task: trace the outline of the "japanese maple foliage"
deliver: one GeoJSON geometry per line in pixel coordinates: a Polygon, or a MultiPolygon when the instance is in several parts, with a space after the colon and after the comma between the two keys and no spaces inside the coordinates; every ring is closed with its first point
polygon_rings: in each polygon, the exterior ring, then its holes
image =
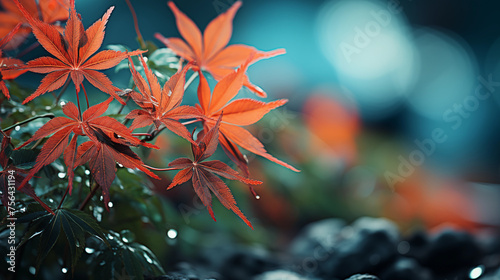
{"type": "MultiPolygon", "coordinates": [[[[227,46],[232,34],[232,22],[235,14],[243,2],[237,1],[225,12],[221,14],[209,23],[202,36],[200,31],[193,21],[180,11],[171,0],[168,4],[175,16],[177,26],[181,35],[185,41],[179,38],[167,38],[156,32],[155,37],[173,50],[176,54],[193,63],[193,70],[203,70],[208,72],[218,81],[227,75],[233,72],[233,70],[244,63],[252,53],[255,53],[250,64],[262,59],[273,57],[285,53],[285,49],[279,49],[268,52],[259,51],[250,46],[238,44],[227,46]]],[[[266,93],[260,88],[249,82],[248,78],[245,73],[243,77],[243,84],[259,96],[266,97],[266,93]]]]}
{"type": "Polygon", "coordinates": [[[218,118],[224,113],[220,127],[219,141],[228,155],[243,171],[248,176],[248,170],[246,160],[235,145],[235,144],[251,152],[261,156],[292,170],[298,172],[299,170],[288,164],[274,157],[267,152],[261,142],[242,126],[247,126],[255,123],[270,111],[287,103],[286,99],[279,100],[267,103],[247,98],[231,101],[242,87],[245,80],[245,72],[249,64],[253,59],[252,54],[243,65],[235,72],[224,77],[215,87],[212,94],[208,84],[202,73],[200,73],[200,83],[198,89],[199,109],[204,116],[204,123],[209,129],[213,127],[218,118]]]}
{"type": "Polygon", "coordinates": [[[145,143],[134,137],[131,132],[125,125],[110,117],[101,115],[107,110],[112,99],[111,97],[106,101],[88,108],[80,117],[77,107],[69,101],[63,108],[63,113],[68,117],[56,117],[45,124],[27,141],[17,149],[21,148],[32,142],[53,134],[44,144],[36,160],[36,164],[30,171],[18,188],[22,189],[28,182],[40,169],[56,160],[64,153],[64,159],[68,169],[68,186],[70,194],[72,189],[74,169],[78,166],[90,161],[91,173],[93,177],[102,188],[105,201],[109,201],[108,190],[115,176],[115,161],[129,168],[137,168],[152,177],[159,178],[148,170],[140,159],[129,147],[141,145],[155,148],[152,144],[145,143]],[[78,136],[87,136],[91,141],[83,143],[77,148],[77,140],[78,136]],[[73,136],[68,146],[68,141],[72,133],[73,136]]]}
{"type": "Polygon", "coordinates": [[[76,13],[74,0],[70,0],[70,15],[64,30],[64,36],[53,26],[33,17],[18,1],[14,0],[31,27],[38,41],[53,57],[42,57],[29,61],[24,68],[32,72],[47,74],[42,80],[40,85],[35,92],[23,101],[24,104],[45,93],[56,90],[63,86],[70,76],[76,88],[77,96],[84,78],[97,88],[111,95],[124,104],[115,92],[115,88],[107,76],[96,70],[102,70],[111,68],[130,55],[136,55],[145,51],[124,52],[109,50],[104,50],[92,56],[101,46],[104,36],[104,29],[114,7],[109,8],[102,18],[85,30],[80,19],[80,15],[76,13]]]}
{"type": "MultiPolygon", "coordinates": [[[[40,45],[52,55],[36,58],[19,67],[9,66],[1,71],[2,75],[17,74],[29,71],[46,75],[36,90],[24,100],[24,104],[44,94],[58,89],[72,82],[76,89],[78,105],[68,101],[62,108],[62,114],[50,120],[38,129],[18,150],[36,142],[35,146],[42,145],[33,167],[27,172],[25,177],[15,177],[20,181],[17,187],[40,202],[50,212],[57,212],[61,207],[67,194],[72,193],[76,167],[87,164],[95,186],[79,208],[83,210],[97,189],[101,189],[106,209],[110,200],[110,188],[116,176],[117,163],[127,168],[139,170],[151,177],[159,179],[152,171],[179,170],[168,189],[189,181],[214,220],[212,205],[212,192],[222,204],[240,217],[248,226],[252,227],[250,222],[239,209],[228,187],[221,178],[240,181],[251,186],[263,183],[251,179],[247,160],[239,148],[259,155],[294,171],[299,170],[268,153],[261,142],[250,133],[245,127],[256,123],[272,110],[287,103],[286,99],[264,102],[248,98],[233,100],[244,85],[260,96],[266,96],[265,92],[250,83],[246,74],[248,66],[261,59],[284,53],[281,49],[265,53],[249,46],[241,45],[227,46],[232,32],[232,21],[241,4],[240,0],[209,24],[203,35],[190,19],[176,8],[174,2],[168,2],[176,18],[179,30],[186,42],[178,38],[165,39],[160,34],[155,35],[180,56],[179,69],[161,86],[143,54],[144,49],[130,52],[109,50],[97,52],[104,40],[104,30],[114,7],[109,8],[102,18],[85,30],[80,15],[75,11],[75,0],[69,0],[68,19],[63,30],[50,25],[43,15],[43,21],[31,11],[33,3],[29,1],[13,0],[20,13],[29,25],[40,45]],[[159,148],[146,142],[155,138],[162,129],[167,129],[190,142],[194,159],[179,158],[171,162],[168,168],[154,168],[146,165],[131,147],[159,148]],[[53,211],[38,198],[30,187],[29,181],[45,167],[62,157],[67,169],[67,188],[59,204],[58,209],[53,211]],[[128,57],[134,88],[122,91],[114,86],[109,78],[99,71],[113,67],[128,57]],[[124,105],[129,105],[118,95],[120,91],[138,106],[129,112],[124,118],[132,120],[130,127],[109,116],[104,115],[114,98],[124,105]],[[192,106],[182,104],[186,87],[186,74],[190,69],[194,72],[189,84],[199,75],[197,94],[199,104],[192,106]],[[111,95],[106,101],[91,106],[83,85],[85,79],[98,89],[111,95]],[[219,143],[227,155],[240,168],[241,174],[220,160],[206,160],[215,153],[219,143]],[[199,123],[202,128],[195,140],[185,125],[199,123]],[[209,73],[218,81],[212,92],[204,75],[204,71],[209,73]],[[84,91],[88,106],[86,110],[80,108],[79,95],[80,87],[84,91]],[[136,129],[150,126],[149,133],[132,133],[136,129]],[[137,55],[141,66],[136,66],[131,56],[137,55]],[[135,137],[148,136],[142,140],[135,137]],[[188,61],[183,67],[184,58],[188,61]]],[[[11,168],[0,153],[0,164],[5,168],[11,168]]],[[[19,26],[0,42],[7,42],[21,26],[19,26]]],[[[5,85],[0,81],[1,90],[8,96],[5,85]]],[[[148,57],[154,66],[153,55],[148,57]]],[[[119,116],[125,106],[118,111],[119,116]]]]}
{"type": "Polygon", "coordinates": [[[141,54],[140,60],[146,75],[146,80],[137,72],[131,58],[129,58],[131,67],[131,71],[134,82],[140,93],[134,92],[130,93],[131,98],[142,108],[131,111],[126,117],[133,120],[130,130],[155,124],[157,131],[162,124],[168,129],[178,135],[194,143],[189,132],[184,125],[177,120],[182,119],[199,118],[200,116],[196,108],[189,106],[180,106],[184,93],[185,77],[189,64],[169,79],[161,89],[156,77],[145,63],[144,59],[141,54]]]}
{"type": "Polygon", "coordinates": [[[249,227],[253,228],[250,222],[239,209],[228,187],[217,175],[232,180],[238,180],[247,184],[257,185],[262,183],[262,182],[244,177],[224,163],[218,160],[203,161],[213,155],[218,145],[219,132],[219,128],[221,124],[222,114],[221,114],[213,128],[208,131],[193,144],[191,146],[194,160],[187,158],[179,158],[173,161],[169,165],[170,169],[180,170],[173,179],[168,188],[169,189],[191,180],[196,193],[215,221],[214,214],[212,208],[212,197],[210,192],[214,193],[221,203],[240,217],[249,227]]]}

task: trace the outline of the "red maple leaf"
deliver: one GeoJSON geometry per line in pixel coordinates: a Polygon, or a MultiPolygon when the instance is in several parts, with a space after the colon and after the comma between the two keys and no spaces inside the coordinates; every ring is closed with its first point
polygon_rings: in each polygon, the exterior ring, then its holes
{"type": "Polygon", "coordinates": [[[11,144],[10,139],[3,131],[0,131],[3,137],[2,140],[0,155],[0,166],[2,167],[2,171],[0,171],[0,189],[2,192],[1,202],[9,213],[9,206],[11,206],[11,194],[13,193],[12,188],[18,185],[17,189],[30,196],[49,212],[54,213],[35,193],[32,187],[29,183],[24,186],[24,188],[20,188],[20,184],[24,179],[25,170],[16,167],[11,164],[9,156],[6,154],[7,148],[11,144]]]}
{"type": "MultiPolygon", "coordinates": [[[[55,161],[64,151],[64,158],[65,162],[68,167],[68,179],[69,183],[68,187],[71,194],[74,173],[73,170],[80,164],[75,164],[80,157],[77,156],[77,137],[86,135],[98,147],[102,144],[112,146],[110,142],[120,145],[127,146],[136,146],[141,145],[155,148],[155,146],[145,143],[134,137],[129,129],[121,123],[111,117],[105,116],[101,116],[107,109],[110,103],[113,99],[111,97],[106,101],[88,108],[80,117],[77,107],[72,102],[68,102],[63,108],[63,113],[68,117],[57,117],[51,120],[44,125],[27,141],[17,149],[21,148],[32,142],[43,138],[53,134],[45,143],[36,159],[36,163],[20,186],[20,189],[43,167],[55,161]],[[68,141],[72,133],[74,134],[68,146],[68,141]]],[[[131,167],[135,167],[143,171],[156,178],[155,175],[141,165],[131,167]]],[[[128,150],[123,153],[129,154],[134,152],[128,150]]],[[[127,166],[125,162],[121,164],[127,166]]],[[[94,177],[99,176],[94,173],[94,177]]],[[[114,160],[112,167],[114,169],[114,160]]],[[[100,170],[94,170],[96,173],[100,170]]]]}
{"type": "Polygon", "coordinates": [[[249,227],[253,228],[250,222],[239,209],[228,187],[218,176],[233,180],[238,180],[247,184],[257,185],[262,183],[262,182],[246,178],[242,176],[236,171],[232,169],[226,164],[218,160],[208,161],[203,161],[215,153],[218,143],[219,128],[221,124],[222,114],[212,129],[211,129],[198,139],[197,144],[191,144],[194,160],[187,158],[180,158],[173,161],[169,164],[170,169],[175,170],[180,170],[175,176],[168,188],[169,189],[191,180],[196,193],[209,212],[213,219],[215,220],[214,214],[212,208],[212,197],[210,192],[214,193],[221,203],[240,217],[249,227]]]}
{"type": "Polygon", "coordinates": [[[101,188],[104,200],[104,205],[108,210],[109,194],[109,189],[116,175],[116,166],[115,161],[127,168],[135,168],[140,170],[152,177],[156,179],[161,179],[145,167],[141,159],[132,151],[128,145],[117,143],[110,139],[106,134],[101,132],[96,134],[99,140],[98,142],[94,141],[88,141],[81,144],[78,148],[76,153],[73,153],[76,143],[72,147],[68,157],[65,156],[65,161],[68,166],[73,166],[72,169],[78,166],[89,162],[89,166],[93,178],[101,188]]]}
{"type": "MultiPolygon", "coordinates": [[[[193,63],[195,71],[200,69],[208,72],[218,81],[230,73],[234,72],[234,69],[244,63],[252,53],[256,53],[250,63],[253,63],[261,59],[268,58],[285,53],[285,49],[279,49],[268,52],[259,51],[250,46],[238,44],[227,46],[232,34],[232,22],[235,14],[241,5],[242,1],[236,1],[229,10],[221,14],[209,23],[204,32],[203,36],[194,22],[178,9],[171,0],[168,4],[176,18],[176,23],[180,33],[184,40],[177,38],[166,38],[157,32],[154,36],[181,57],[193,63]]],[[[245,74],[243,84],[259,96],[266,97],[266,93],[260,88],[250,83],[247,76],[245,74]]]]}
{"type": "Polygon", "coordinates": [[[10,94],[4,80],[15,79],[20,75],[26,72],[28,70],[10,69],[10,68],[22,65],[25,63],[18,59],[6,57],[3,57],[2,49],[13,37],[17,33],[21,26],[21,24],[17,24],[7,35],[0,40],[0,69],[5,68],[7,70],[0,70],[0,89],[7,98],[10,98],[10,94]]]}
{"type": "Polygon", "coordinates": [[[103,41],[105,26],[114,7],[109,8],[102,18],[85,31],[79,15],[76,13],[74,0],[70,0],[70,15],[64,31],[64,36],[54,27],[33,17],[19,2],[15,0],[17,5],[28,22],[40,44],[51,54],[55,57],[42,57],[29,61],[24,68],[37,73],[47,74],[42,80],[40,85],[35,92],[23,101],[24,104],[44,93],[56,90],[64,85],[70,75],[76,89],[77,95],[85,78],[98,89],[109,94],[124,105],[124,101],[119,98],[111,81],[102,73],[98,71],[113,67],[128,56],[135,55],[146,51],[123,52],[110,50],[104,50],[92,56],[100,47],[103,41]]]}
{"type": "MultiPolygon", "coordinates": [[[[61,31],[64,29],[57,25],[57,21],[66,21],[69,15],[69,0],[19,0],[33,18],[37,18],[46,23],[54,25],[54,27],[61,31]]],[[[0,37],[2,37],[9,33],[17,24],[23,24],[27,22],[20,10],[18,8],[13,0],[0,0],[0,6],[2,6],[4,11],[0,11],[0,37]]],[[[7,45],[7,49],[13,49],[18,47],[31,32],[31,28],[24,25],[11,42],[7,45]]]]}
{"type": "Polygon", "coordinates": [[[146,74],[146,80],[137,72],[131,58],[129,57],[131,68],[130,68],[134,82],[140,92],[131,92],[130,95],[135,102],[142,108],[131,111],[125,118],[135,119],[130,127],[131,130],[155,124],[157,131],[162,124],[168,129],[178,135],[192,142],[193,141],[189,132],[184,125],[177,120],[181,119],[200,118],[199,112],[196,108],[189,106],[179,106],[182,100],[184,93],[185,75],[188,68],[187,66],[181,71],[173,75],[165,84],[162,89],[159,84],[156,77],[149,68],[141,55],[139,58],[146,74]]]}
{"type": "Polygon", "coordinates": [[[237,71],[224,77],[215,87],[211,95],[210,88],[202,73],[200,73],[200,83],[198,89],[199,109],[205,117],[204,123],[209,129],[213,127],[219,117],[224,113],[220,127],[220,131],[219,140],[226,153],[242,170],[247,177],[248,171],[247,163],[245,158],[238,149],[235,144],[255,154],[259,155],[294,171],[298,172],[299,170],[267,153],[262,143],[243,127],[253,124],[260,120],[265,114],[274,109],[285,104],[289,100],[283,99],[267,103],[251,99],[240,99],[229,102],[235,97],[245,81],[245,72],[253,57],[250,57],[237,71]]]}

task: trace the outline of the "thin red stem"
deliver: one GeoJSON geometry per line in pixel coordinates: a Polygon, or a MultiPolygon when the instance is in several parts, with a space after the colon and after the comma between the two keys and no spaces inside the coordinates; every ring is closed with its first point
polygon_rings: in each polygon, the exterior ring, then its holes
{"type": "Polygon", "coordinates": [[[69,185],[66,189],[66,190],[57,208],[58,209],[60,209],[65,199],[65,198],[67,195],[69,191],[69,185]]]}
{"type": "Polygon", "coordinates": [[[143,136],[151,137],[152,135],[149,133],[132,133],[132,135],[136,137],[143,136]]]}
{"type": "Polygon", "coordinates": [[[84,86],[82,83],[82,88],[84,92],[86,100],[87,106],[87,110],[90,106],[89,105],[89,102],[88,97],[84,86]]]}
{"type": "Polygon", "coordinates": [[[80,92],[76,91],[77,102],[79,114],[80,121],[82,118],[81,108],[79,98],[79,93],[80,92]]]}
{"type": "Polygon", "coordinates": [[[137,35],[137,37],[142,49],[146,49],[147,47],[146,45],[139,29],[138,19],[135,11],[130,1],[131,0],[125,0],[131,12],[133,18],[135,30],[137,35]]]}
{"type": "Polygon", "coordinates": [[[193,120],[181,123],[183,125],[187,125],[195,123],[201,120],[199,119],[195,119],[193,120]]]}
{"type": "Polygon", "coordinates": [[[158,168],[154,167],[144,164],[143,165],[143,166],[149,169],[156,171],[166,171],[177,170],[179,169],[174,167],[164,168],[158,168]]]}
{"type": "Polygon", "coordinates": [[[79,210],[83,210],[88,203],[95,194],[97,190],[98,190],[100,186],[99,185],[94,183],[95,186],[87,196],[80,206],[79,209],[79,210]]]}

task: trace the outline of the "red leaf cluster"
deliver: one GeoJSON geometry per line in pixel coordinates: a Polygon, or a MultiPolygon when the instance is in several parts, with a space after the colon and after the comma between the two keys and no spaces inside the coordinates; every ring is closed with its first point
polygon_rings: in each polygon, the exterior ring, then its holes
{"type": "MultiPolygon", "coordinates": [[[[268,52],[259,51],[253,47],[240,44],[227,46],[232,34],[232,21],[237,11],[243,3],[241,1],[237,1],[225,12],[221,14],[209,23],[202,36],[201,32],[192,20],[179,10],[171,0],[168,4],[175,16],[177,26],[181,35],[185,39],[175,38],[167,38],[156,32],[155,37],[180,56],[188,61],[193,62],[192,66],[195,71],[199,70],[203,70],[208,72],[218,81],[234,71],[233,70],[243,64],[252,54],[252,59],[248,62],[250,64],[262,59],[273,57],[285,53],[285,49],[279,49],[268,52]]],[[[267,95],[262,89],[250,83],[245,73],[243,76],[243,84],[260,97],[266,97],[267,95]]]]}
{"type": "Polygon", "coordinates": [[[49,136],[41,150],[34,166],[17,188],[24,190],[30,179],[45,166],[53,162],[62,155],[68,168],[68,190],[71,194],[75,167],[88,163],[93,179],[101,187],[106,207],[109,200],[109,189],[116,175],[116,162],[128,168],[137,168],[152,177],[157,178],[131,149],[140,145],[151,148],[158,148],[137,138],[131,133],[134,129],[151,126],[152,135],[156,135],[165,128],[190,142],[194,159],[179,158],[171,162],[168,168],[159,170],[179,170],[168,189],[191,180],[195,191],[214,219],[211,192],[215,195],[223,205],[238,215],[248,226],[252,227],[250,222],[239,209],[228,187],[220,177],[239,181],[249,185],[257,185],[263,182],[250,179],[247,158],[240,152],[239,147],[266,158],[292,170],[299,171],[294,167],[270,155],[259,140],[243,127],[257,122],[270,111],[285,104],[287,100],[283,99],[266,103],[248,98],[233,100],[244,85],[259,95],[266,96],[265,92],[250,83],[245,73],[249,65],[261,59],[284,53],[284,49],[265,53],[244,45],[227,46],[232,32],[232,20],[241,3],[237,2],[226,12],[220,15],[208,25],[202,38],[199,28],[170,1],[169,5],[176,18],[180,33],[187,43],[177,38],[164,39],[161,35],[155,35],[180,56],[189,62],[161,86],[142,55],[146,51],[123,52],[107,50],[96,53],[103,41],[105,26],[114,7],[108,10],[103,17],[85,31],[81,22],[80,15],[76,13],[74,0],[69,0],[69,18],[63,31],[34,16],[17,0],[13,1],[31,27],[38,41],[53,57],[40,57],[29,62],[20,69],[46,74],[36,91],[24,100],[23,104],[47,92],[53,91],[63,86],[70,77],[75,86],[77,95],[85,79],[102,91],[112,96],[106,101],[90,107],[82,113],[80,107],[70,102],[63,107],[64,116],[54,118],[41,127],[35,134],[18,149],[49,136]],[[115,92],[119,91],[100,70],[111,68],[127,57],[136,90],[127,91],[130,98],[139,108],[131,111],[125,118],[134,120],[129,128],[110,116],[103,116],[113,98],[126,104],[115,92]],[[188,70],[197,71],[200,78],[197,93],[199,102],[196,107],[181,105],[185,89],[185,77],[188,70]],[[220,160],[205,161],[215,153],[219,143],[230,159],[236,163],[243,175],[220,160]],[[194,119],[190,123],[201,121],[204,127],[193,140],[194,132],[190,133],[181,119],[194,119]],[[202,71],[209,72],[218,82],[212,92],[202,71]],[[130,57],[137,54],[145,77],[139,73],[130,57]],[[89,138],[82,143],[82,137],[89,138]]]}
{"type": "Polygon", "coordinates": [[[102,18],[85,30],[80,19],[80,15],[76,13],[74,0],[70,0],[70,15],[64,30],[64,37],[55,27],[32,16],[25,7],[15,0],[16,4],[31,27],[34,34],[44,49],[55,57],[42,57],[29,61],[24,68],[32,72],[47,74],[42,80],[40,85],[35,92],[23,101],[24,104],[45,93],[56,90],[63,86],[70,76],[78,94],[84,78],[98,89],[109,94],[124,104],[115,92],[115,88],[110,80],[102,73],[98,71],[111,68],[130,55],[136,55],[145,51],[124,52],[109,50],[105,50],[93,55],[100,47],[104,38],[104,29],[114,7],[109,8],[102,18]]]}
{"type": "Polygon", "coordinates": [[[165,84],[162,89],[159,84],[157,79],[147,66],[141,54],[140,60],[145,72],[147,81],[137,72],[131,58],[129,58],[133,80],[140,93],[134,91],[130,93],[131,98],[142,108],[131,111],[125,118],[134,119],[130,129],[132,130],[154,124],[157,130],[163,125],[168,129],[178,135],[194,143],[189,132],[184,125],[179,122],[179,119],[187,119],[200,117],[199,113],[194,107],[188,106],[180,106],[184,94],[185,76],[188,67],[184,67],[181,71],[173,75],[165,84]]]}
{"type": "Polygon", "coordinates": [[[78,166],[88,162],[94,179],[102,188],[105,204],[109,201],[108,190],[115,177],[116,167],[117,162],[128,168],[136,168],[155,178],[159,178],[145,167],[141,159],[129,147],[143,145],[147,147],[156,147],[145,143],[132,136],[131,132],[125,125],[110,117],[101,115],[107,110],[112,98],[108,98],[108,100],[87,109],[80,118],[77,107],[69,101],[63,108],[63,112],[68,117],[56,117],[45,124],[27,141],[17,149],[21,148],[33,142],[53,134],[42,147],[35,164],[19,187],[21,190],[40,169],[56,160],[64,153],[64,160],[68,168],[68,187],[71,194],[74,174],[73,170],[78,166]],[[90,140],[77,147],[77,136],[87,136],[90,140]],[[69,144],[67,143],[72,133],[73,135],[69,144]]]}

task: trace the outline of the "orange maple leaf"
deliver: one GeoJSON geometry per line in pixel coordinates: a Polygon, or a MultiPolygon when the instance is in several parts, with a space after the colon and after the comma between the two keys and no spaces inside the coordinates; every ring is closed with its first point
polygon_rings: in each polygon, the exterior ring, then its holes
{"type": "Polygon", "coordinates": [[[42,57],[29,61],[24,68],[36,73],[48,74],[42,80],[40,85],[35,92],[23,101],[24,104],[45,93],[56,90],[63,86],[70,75],[75,87],[78,96],[82,83],[85,78],[98,89],[109,94],[124,105],[124,101],[115,93],[115,88],[107,76],[97,70],[108,69],[115,66],[126,57],[139,54],[146,51],[123,52],[110,50],[104,50],[92,56],[100,47],[103,41],[105,26],[114,7],[109,8],[102,18],[85,31],[79,15],[76,13],[74,0],[70,0],[70,15],[64,31],[64,36],[54,27],[33,17],[19,2],[14,0],[32,28],[33,33],[44,48],[55,57],[42,57]]]}
{"type": "Polygon", "coordinates": [[[199,137],[197,143],[191,144],[194,160],[186,158],[179,158],[173,161],[169,164],[170,170],[180,170],[175,176],[168,188],[169,189],[191,180],[196,193],[215,221],[214,214],[212,208],[212,197],[210,192],[214,193],[222,204],[240,217],[249,227],[253,228],[250,222],[238,208],[229,188],[218,176],[233,180],[238,180],[247,184],[257,185],[262,183],[260,181],[249,179],[240,175],[226,164],[218,160],[204,161],[215,153],[218,143],[219,128],[221,124],[222,115],[220,115],[214,127],[204,134],[203,136],[199,137]]]}
{"type": "MultiPolygon", "coordinates": [[[[154,36],[181,57],[193,63],[193,67],[195,71],[200,69],[208,72],[218,81],[227,75],[233,72],[235,68],[243,64],[248,58],[250,54],[255,53],[250,64],[262,59],[273,57],[285,53],[285,49],[279,49],[268,52],[259,51],[250,46],[238,44],[227,46],[232,34],[232,22],[235,14],[241,5],[241,1],[236,2],[225,12],[221,14],[209,23],[204,32],[203,36],[194,22],[178,9],[171,0],[168,4],[176,18],[176,23],[180,33],[185,41],[179,38],[166,38],[157,32],[154,36]]],[[[266,93],[260,88],[250,83],[247,76],[245,74],[243,84],[260,97],[267,97],[266,93]]]]}
{"type": "Polygon", "coordinates": [[[179,122],[179,119],[197,118],[201,117],[197,109],[190,106],[180,106],[184,94],[185,76],[188,66],[184,67],[181,71],[175,74],[167,81],[162,89],[156,77],[149,68],[140,54],[140,59],[146,75],[146,80],[137,72],[134,64],[131,58],[129,57],[131,68],[130,68],[134,82],[140,93],[134,91],[129,94],[132,98],[142,109],[132,110],[125,118],[134,120],[129,129],[132,130],[154,124],[157,130],[163,125],[168,129],[178,135],[192,142],[191,135],[184,125],[179,122]]]}
{"type": "Polygon", "coordinates": [[[10,70],[0,70],[0,89],[7,98],[10,98],[10,94],[4,80],[14,79],[28,70],[13,70],[9,68],[24,64],[24,62],[18,59],[13,58],[3,57],[2,49],[15,35],[18,31],[21,25],[22,24],[17,24],[11,32],[10,32],[4,37],[0,41],[0,69],[6,68],[10,70]]]}
{"type": "MultiPolygon", "coordinates": [[[[36,0],[19,0],[26,9],[34,18],[38,18],[42,21],[49,24],[53,24],[58,22],[67,20],[69,15],[69,0],[39,0],[38,5],[36,0]]],[[[16,25],[20,23],[23,24],[27,22],[20,10],[17,7],[13,0],[0,0],[0,5],[3,7],[4,11],[0,12],[0,37],[2,37],[9,33],[16,25]]],[[[6,47],[6,49],[13,49],[18,47],[31,32],[31,27],[23,26],[19,31],[14,38],[6,47]]],[[[57,25],[53,25],[61,31],[63,31],[61,27],[57,25]]]]}
{"type": "Polygon", "coordinates": [[[247,98],[228,102],[235,97],[245,81],[245,72],[249,64],[253,59],[251,56],[237,71],[224,77],[215,87],[212,94],[210,92],[210,87],[200,70],[200,83],[198,89],[198,97],[200,104],[198,108],[205,117],[204,122],[208,128],[213,127],[218,118],[223,114],[220,130],[219,140],[224,150],[231,160],[235,162],[246,175],[249,173],[245,157],[241,154],[235,144],[255,154],[259,155],[294,171],[299,172],[299,170],[267,153],[262,143],[243,127],[253,124],[260,120],[263,116],[272,110],[285,104],[289,100],[283,99],[267,103],[247,98]]]}

